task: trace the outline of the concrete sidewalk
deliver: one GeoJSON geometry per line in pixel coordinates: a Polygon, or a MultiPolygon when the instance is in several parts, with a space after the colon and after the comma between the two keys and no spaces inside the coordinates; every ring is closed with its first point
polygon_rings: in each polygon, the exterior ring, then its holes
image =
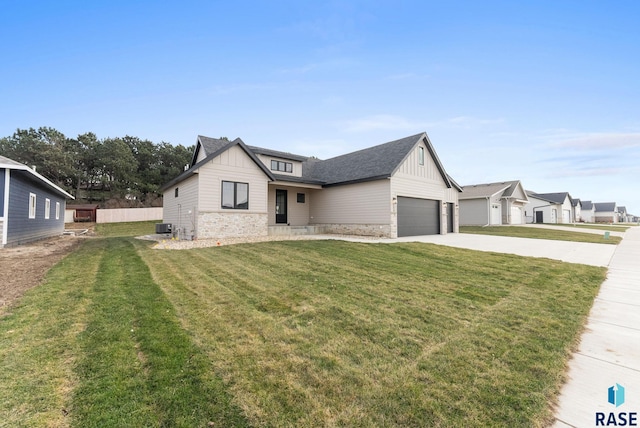
{"type": "Polygon", "coordinates": [[[554,428],[579,427],[596,427],[596,412],[603,412],[608,419],[609,413],[636,412],[640,418],[640,227],[632,227],[626,233],[622,242],[618,245],[609,266],[609,271],[591,310],[586,328],[577,351],[570,362],[567,377],[567,382],[562,389],[555,415],[554,428]],[[619,407],[608,402],[608,389],[617,384],[625,387],[625,402],[619,407]]]}

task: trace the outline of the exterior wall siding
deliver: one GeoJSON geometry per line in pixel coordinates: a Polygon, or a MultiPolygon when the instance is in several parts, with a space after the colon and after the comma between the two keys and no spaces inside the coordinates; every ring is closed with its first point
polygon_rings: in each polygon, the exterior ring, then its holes
{"type": "Polygon", "coordinates": [[[249,184],[249,209],[243,212],[267,214],[267,209],[268,177],[244,151],[240,146],[233,146],[214,159],[201,167],[199,171],[199,192],[198,199],[200,203],[199,209],[200,213],[207,212],[225,212],[236,211],[221,208],[221,201],[222,181],[244,182],[249,184]]]}
{"type": "Polygon", "coordinates": [[[310,191],[310,223],[315,225],[336,224],[357,224],[390,225],[391,202],[389,180],[384,179],[374,181],[340,186],[328,187],[321,190],[310,191]]]}
{"type": "Polygon", "coordinates": [[[276,225],[275,206],[275,197],[276,189],[280,189],[287,190],[287,218],[289,226],[305,226],[309,224],[310,213],[311,195],[310,189],[287,186],[269,185],[268,188],[268,225],[276,225]],[[297,203],[297,193],[301,193],[305,194],[305,203],[297,203]]]}
{"type": "Polygon", "coordinates": [[[489,224],[489,202],[485,198],[481,199],[476,199],[460,200],[459,203],[460,212],[459,217],[460,225],[476,226],[478,225],[483,226],[489,224]]]}
{"type": "Polygon", "coordinates": [[[12,170],[10,173],[8,207],[5,220],[7,229],[7,240],[6,245],[17,245],[62,234],[64,230],[64,213],[66,201],[62,196],[52,191],[45,185],[31,179],[29,174],[22,171],[12,170]],[[36,214],[34,219],[29,218],[29,194],[33,192],[36,196],[36,214]],[[48,197],[50,201],[50,209],[49,218],[45,219],[45,201],[48,197]],[[60,216],[56,220],[56,203],[60,203],[60,216]]]}
{"type": "Polygon", "coordinates": [[[234,146],[200,167],[197,173],[164,192],[163,222],[173,224],[174,235],[182,239],[201,239],[261,234],[265,236],[268,232],[267,209],[268,177],[244,151],[240,146],[234,146]],[[249,209],[243,210],[223,209],[221,205],[222,181],[249,183],[249,209]],[[178,197],[175,197],[175,188],[178,188],[178,197]]]}
{"type": "Polygon", "coordinates": [[[200,175],[196,174],[177,184],[164,192],[163,199],[163,223],[171,223],[173,226],[173,231],[175,236],[185,239],[190,238],[192,235],[197,236],[198,189],[199,176],[200,175]],[[178,190],[178,197],[175,196],[176,187],[178,190]]]}

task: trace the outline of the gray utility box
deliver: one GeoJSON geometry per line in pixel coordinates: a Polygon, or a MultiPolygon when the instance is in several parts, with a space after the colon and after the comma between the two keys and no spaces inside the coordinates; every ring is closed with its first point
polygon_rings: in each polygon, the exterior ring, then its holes
{"type": "Polygon", "coordinates": [[[155,227],[156,233],[157,234],[170,234],[172,231],[172,224],[168,223],[156,223],[155,227]]]}

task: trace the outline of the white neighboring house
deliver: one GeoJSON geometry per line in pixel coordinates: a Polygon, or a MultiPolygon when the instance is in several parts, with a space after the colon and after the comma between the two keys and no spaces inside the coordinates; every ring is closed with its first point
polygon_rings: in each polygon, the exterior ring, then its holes
{"type": "Polygon", "coordinates": [[[616,202],[606,202],[604,203],[594,203],[595,219],[593,220],[597,223],[617,223],[618,221],[617,205],[616,202]]]}
{"type": "Polygon", "coordinates": [[[575,197],[572,201],[573,208],[574,212],[573,211],[574,217],[574,222],[582,222],[582,203],[580,199],[575,197]]]}
{"type": "Polygon", "coordinates": [[[581,201],[581,217],[582,221],[587,223],[591,223],[595,222],[595,216],[594,205],[592,201],[581,201]]]}
{"type": "Polygon", "coordinates": [[[527,223],[553,223],[572,224],[575,217],[572,199],[568,192],[552,193],[541,194],[529,191],[526,192],[530,202],[525,207],[525,215],[527,223]]]}
{"type": "Polygon", "coordinates": [[[634,216],[632,214],[628,213],[625,206],[618,206],[617,209],[619,222],[633,222],[633,218],[634,216]]]}
{"type": "Polygon", "coordinates": [[[521,224],[525,223],[524,208],[529,201],[520,180],[510,181],[462,186],[463,191],[459,196],[459,208],[460,225],[508,225],[521,224]]]}

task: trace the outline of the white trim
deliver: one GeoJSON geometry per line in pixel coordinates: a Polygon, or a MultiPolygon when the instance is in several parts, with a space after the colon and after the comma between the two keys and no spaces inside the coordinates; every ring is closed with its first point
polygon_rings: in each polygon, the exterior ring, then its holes
{"type": "Polygon", "coordinates": [[[44,218],[48,220],[49,219],[50,219],[51,206],[51,202],[49,198],[45,198],[45,207],[44,218]]]}
{"type": "Polygon", "coordinates": [[[29,195],[29,209],[28,218],[31,219],[35,219],[36,217],[37,205],[37,195],[34,193],[30,192],[29,195]]]}
{"type": "Polygon", "coordinates": [[[56,201],[56,214],[55,219],[58,220],[60,219],[60,211],[61,205],[59,201],[56,201]]]}
{"type": "Polygon", "coordinates": [[[8,235],[8,223],[9,218],[8,214],[9,204],[10,175],[10,174],[10,168],[5,168],[4,197],[3,211],[2,215],[4,219],[2,226],[2,246],[7,245],[8,235]]]}

